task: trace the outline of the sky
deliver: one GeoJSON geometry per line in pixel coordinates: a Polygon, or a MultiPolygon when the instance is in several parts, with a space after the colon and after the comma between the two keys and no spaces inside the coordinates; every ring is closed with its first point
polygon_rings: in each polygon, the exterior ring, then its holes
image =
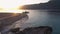
{"type": "Polygon", "coordinates": [[[50,1],[48,0],[0,0],[0,8],[8,9],[12,9],[10,8],[14,9],[20,7],[22,5],[32,4],[43,3],[50,1]]]}

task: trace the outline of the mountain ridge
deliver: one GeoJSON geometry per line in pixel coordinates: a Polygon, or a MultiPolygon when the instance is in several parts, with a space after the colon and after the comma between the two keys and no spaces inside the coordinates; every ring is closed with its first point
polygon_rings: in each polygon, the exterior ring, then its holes
{"type": "Polygon", "coordinates": [[[20,8],[21,9],[60,9],[60,3],[59,5],[60,1],[60,0],[50,0],[49,2],[45,3],[33,4],[29,5],[25,5],[20,8]]]}

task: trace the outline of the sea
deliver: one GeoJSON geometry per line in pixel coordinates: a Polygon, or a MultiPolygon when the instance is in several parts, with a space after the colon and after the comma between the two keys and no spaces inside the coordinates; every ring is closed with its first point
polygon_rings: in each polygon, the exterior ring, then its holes
{"type": "Polygon", "coordinates": [[[26,10],[29,11],[29,15],[28,13],[29,18],[27,22],[26,26],[35,27],[44,26],[48,26],[52,27],[53,31],[52,34],[60,34],[60,10],[26,10]]]}
{"type": "Polygon", "coordinates": [[[18,26],[22,29],[30,27],[35,27],[44,26],[48,26],[52,27],[53,31],[52,34],[60,34],[60,11],[56,10],[25,10],[29,12],[27,16],[28,17],[26,17],[21,20],[16,21],[13,25],[14,25],[16,26],[14,27],[18,27],[18,26]],[[17,24],[15,24],[15,23],[16,23],[17,24]]]}

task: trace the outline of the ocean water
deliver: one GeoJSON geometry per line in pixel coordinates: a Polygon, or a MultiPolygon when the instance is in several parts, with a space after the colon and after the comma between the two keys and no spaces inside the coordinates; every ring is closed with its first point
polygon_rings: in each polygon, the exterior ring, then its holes
{"type": "Polygon", "coordinates": [[[49,26],[53,28],[53,33],[51,34],[60,34],[60,11],[56,10],[57,11],[49,10],[26,10],[29,11],[29,15],[28,13],[29,18],[24,25],[24,27],[32,27],[45,26],[49,26]]]}
{"type": "MultiPolygon", "coordinates": [[[[7,27],[9,29],[12,26],[14,28],[14,27],[20,27],[22,29],[30,27],[49,26],[53,28],[53,31],[52,34],[60,34],[60,11],[57,11],[57,10],[56,11],[52,11],[52,10],[25,10],[28,11],[30,13],[25,17],[23,19],[21,19],[15,22],[15,23],[13,23],[13,25],[10,26],[10,27],[7,27]],[[14,26],[14,27],[13,26],[14,26]]],[[[3,30],[3,33],[7,32],[6,30],[8,30],[4,28],[5,30],[3,30]]]]}

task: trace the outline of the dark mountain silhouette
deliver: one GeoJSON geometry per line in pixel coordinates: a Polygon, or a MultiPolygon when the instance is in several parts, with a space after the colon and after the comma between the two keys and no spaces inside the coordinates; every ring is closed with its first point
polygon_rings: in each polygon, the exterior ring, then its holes
{"type": "Polygon", "coordinates": [[[20,8],[21,9],[60,9],[60,0],[50,0],[49,2],[45,3],[36,4],[30,5],[25,5],[20,8]]]}

